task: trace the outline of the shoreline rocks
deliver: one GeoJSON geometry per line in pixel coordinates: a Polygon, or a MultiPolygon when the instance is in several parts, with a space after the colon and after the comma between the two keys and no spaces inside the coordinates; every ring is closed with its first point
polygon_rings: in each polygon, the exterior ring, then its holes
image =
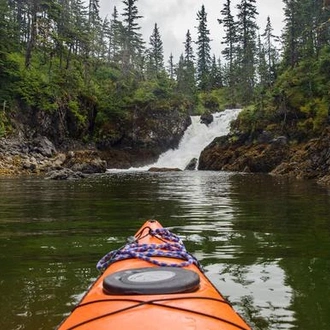
{"type": "Polygon", "coordinates": [[[45,137],[40,136],[36,139],[30,140],[25,140],[20,138],[0,139],[0,176],[36,175],[43,175],[48,178],[55,179],[81,178],[94,173],[104,173],[107,168],[106,161],[101,159],[100,154],[95,150],[80,150],[65,152],[67,153],[58,152],[53,144],[45,137]]]}
{"type": "Polygon", "coordinates": [[[152,167],[148,169],[148,172],[178,172],[182,171],[182,170],[178,168],[164,167],[152,167]]]}
{"type": "Polygon", "coordinates": [[[330,181],[330,129],[324,132],[319,138],[312,139],[303,143],[294,143],[284,136],[275,137],[266,141],[262,138],[251,141],[247,135],[233,134],[217,138],[208,146],[203,150],[200,156],[198,169],[202,170],[229,171],[255,173],[266,173],[277,176],[285,176],[300,179],[311,179],[315,180],[320,184],[329,185],[330,181]]]}
{"type": "MultiPolygon", "coordinates": [[[[277,176],[285,176],[300,179],[316,180],[320,184],[330,186],[330,128],[319,137],[312,139],[304,143],[294,143],[284,136],[272,137],[264,134],[252,142],[247,135],[233,134],[217,138],[203,150],[198,160],[193,158],[185,170],[193,170],[198,162],[198,170],[230,171],[254,173],[266,173],[277,176]]],[[[107,168],[111,167],[104,156],[104,152],[98,150],[92,146],[84,150],[80,145],[78,150],[58,151],[53,144],[46,137],[40,136],[31,140],[14,137],[10,139],[0,139],[0,176],[41,175],[48,179],[60,180],[79,179],[93,174],[106,172],[107,168]]],[[[116,159],[116,151],[112,149],[112,163],[118,162],[116,168],[125,168],[123,160],[116,159]]],[[[150,168],[149,172],[181,171],[176,168],[150,168]]],[[[127,161],[127,165],[131,165],[131,161],[127,161]]]]}

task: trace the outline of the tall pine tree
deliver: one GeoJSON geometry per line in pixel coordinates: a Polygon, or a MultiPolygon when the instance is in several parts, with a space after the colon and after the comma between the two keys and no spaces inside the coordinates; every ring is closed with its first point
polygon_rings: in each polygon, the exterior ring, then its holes
{"type": "Polygon", "coordinates": [[[258,14],[256,7],[256,0],[242,0],[237,6],[238,12],[237,19],[238,17],[237,26],[237,47],[238,73],[237,77],[238,81],[238,94],[239,100],[245,104],[249,103],[252,100],[255,83],[256,66],[257,46],[256,44],[258,27],[256,23],[256,17],[258,14]]]}
{"type": "Polygon", "coordinates": [[[124,38],[122,58],[123,68],[127,69],[130,67],[139,67],[141,63],[144,50],[144,43],[141,32],[139,32],[141,28],[137,21],[143,17],[138,14],[138,9],[136,4],[137,0],[124,0],[123,3],[125,6],[122,14],[123,18],[124,34],[124,38]]]}
{"type": "Polygon", "coordinates": [[[191,97],[195,96],[196,90],[195,85],[196,87],[195,74],[196,72],[194,62],[195,58],[193,50],[192,41],[191,35],[189,29],[186,34],[186,38],[184,44],[185,51],[184,54],[184,62],[183,60],[184,67],[183,67],[186,85],[186,93],[191,97]]]}
{"type": "Polygon", "coordinates": [[[173,54],[171,53],[169,57],[167,69],[169,75],[171,80],[175,79],[174,78],[174,69],[173,54]]]}
{"type": "Polygon", "coordinates": [[[197,69],[196,67],[197,75],[197,81],[199,89],[205,91],[210,88],[209,79],[209,75],[211,63],[210,44],[210,36],[209,38],[210,33],[207,27],[207,14],[204,5],[202,5],[201,10],[197,14],[198,25],[197,30],[197,69]]]}
{"type": "Polygon", "coordinates": [[[285,67],[289,66],[294,67],[298,62],[300,56],[299,53],[299,46],[298,46],[300,34],[300,30],[299,15],[298,11],[299,7],[299,2],[296,0],[283,0],[285,6],[284,10],[284,14],[285,20],[284,18],[285,25],[283,30],[283,34],[282,38],[284,42],[283,57],[285,67]]]}
{"type": "Polygon", "coordinates": [[[150,46],[148,52],[148,72],[151,77],[156,76],[162,71],[164,71],[164,65],[163,44],[161,38],[161,37],[157,24],[155,24],[152,35],[150,36],[149,43],[150,46]]]}
{"type": "Polygon", "coordinates": [[[226,0],[223,7],[221,11],[222,19],[218,19],[219,24],[223,24],[225,35],[221,43],[225,46],[222,53],[226,62],[227,69],[226,72],[226,84],[229,88],[233,88],[235,79],[234,78],[234,63],[236,55],[237,33],[236,34],[237,25],[231,12],[231,0],[226,0]]]}
{"type": "Polygon", "coordinates": [[[279,55],[275,45],[275,41],[276,37],[273,33],[273,30],[271,22],[269,15],[267,18],[267,22],[266,27],[264,32],[261,36],[263,37],[264,41],[264,48],[265,58],[267,66],[266,77],[264,77],[265,80],[267,85],[270,86],[275,81],[277,74],[277,68],[279,55]]]}
{"type": "Polygon", "coordinates": [[[109,58],[111,61],[118,62],[120,58],[120,54],[121,50],[123,47],[123,42],[124,42],[123,38],[124,30],[123,26],[118,17],[118,12],[116,7],[114,7],[110,26],[110,37],[109,54],[109,58]]]}

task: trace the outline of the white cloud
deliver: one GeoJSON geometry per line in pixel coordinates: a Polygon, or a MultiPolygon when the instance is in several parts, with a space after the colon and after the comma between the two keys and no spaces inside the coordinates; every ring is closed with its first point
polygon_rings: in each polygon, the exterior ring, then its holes
{"type": "MultiPolygon", "coordinates": [[[[165,61],[166,63],[171,52],[173,53],[175,62],[177,62],[181,53],[184,51],[184,43],[187,30],[189,29],[194,40],[196,37],[197,13],[201,8],[202,4],[204,4],[208,22],[208,28],[210,31],[212,42],[211,41],[212,52],[219,56],[221,51],[221,43],[223,36],[222,29],[216,20],[221,17],[220,11],[223,9],[224,0],[205,0],[201,1],[195,0],[140,0],[136,2],[139,13],[143,17],[139,22],[145,41],[149,43],[149,38],[152,33],[155,23],[157,23],[162,38],[164,49],[165,61]]],[[[283,25],[283,4],[282,0],[257,0],[257,9],[259,13],[257,21],[262,33],[266,24],[267,16],[270,16],[275,35],[280,35],[283,25]]],[[[123,7],[122,0],[101,0],[100,4],[101,8],[101,15],[111,17],[115,5],[117,8],[120,15],[123,7]]],[[[233,14],[236,10],[236,6],[241,0],[232,0],[232,4],[233,14]]]]}

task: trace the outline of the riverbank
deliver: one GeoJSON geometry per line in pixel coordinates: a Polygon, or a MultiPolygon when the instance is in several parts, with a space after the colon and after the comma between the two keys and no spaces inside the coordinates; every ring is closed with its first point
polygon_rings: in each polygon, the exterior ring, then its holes
{"type": "Polygon", "coordinates": [[[319,184],[326,185],[330,185],[330,129],[326,129],[320,137],[304,142],[298,143],[294,141],[290,141],[286,136],[279,136],[275,137],[265,132],[261,132],[255,139],[251,140],[248,135],[231,134],[227,136],[216,138],[202,153],[199,160],[199,170],[232,171],[254,173],[268,173],[272,175],[307,180],[316,180],[319,184]]]}
{"type": "MultiPolygon", "coordinates": [[[[330,186],[330,128],[322,136],[300,144],[291,142],[284,136],[273,138],[264,133],[257,140],[249,142],[245,136],[231,134],[217,138],[207,147],[202,151],[199,161],[199,170],[227,171],[254,173],[268,173],[272,175],[307,180],[315,180],[320,184],[330,186]]],[[[50,179],[67,179],[82,178],[90,174],[103,173],[112,165],[117,168],[126,168],[131,164],[130,153],[124,150],[110,150],[106,152],[98,150],[95,146],[78,146],[68,151],[58,151],[52,142],[45,137],[40,137],[28,140],[16,137],[9,139],[0,139],[0,176],[40,175],[50,179]]],[[[139,157],[143,159],[143,150],[139,157]]]]}
{"type": "Polygon", "coordinates": [[[0,139],[0,176],[38,175],[42,175],[47,178],[56,179],[63,179],[83,177],[89,174],[105,172],[107,167],[106,161],[101,159],[99,152],[94,149],[77,150],[64,152],[58,151],[52,142],[45,137],[40,137],[32,139],[25,139],[17,137],[13,137],[9,139],[0,139]]]}

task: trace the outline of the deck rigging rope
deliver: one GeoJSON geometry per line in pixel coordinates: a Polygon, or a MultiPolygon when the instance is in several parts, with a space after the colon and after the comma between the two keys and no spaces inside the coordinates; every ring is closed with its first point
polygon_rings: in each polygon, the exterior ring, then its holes
{"type": "Polygon", "coordinates": [[[154,230],[149,227],[146,227],[130,242],[117,250],[111,251],[101,258],[96,267],[100,271],[104,271],[108,266],[114,262],[127,259],[134,258],[140,259],[161,267],[185,267],[191,264],[195,264],[199,266],[198,260],[189,253],[188,253],[184,245],[179,237],[168,230],[164,228],[160,228],[154,230]],[[139,240],[148,235],[154,236],[163,242],[162,244],[139,244],[139,240]],[[185,261],[178,263],[168,263],[163,261],[159,261],[153,258],[156,257],[164,257],[180,259],[185,261]],[[145,229],[148,232],[144,233],[145,229]]]}
{"type": "MultiPolygon", "coordinates": [[[[116,310],[103,314],[97,316],[93,318],[88,319],[70,327],[66,330],[73,330],[79,328],[79,327],[98,320],[104,318],[114,315],[146,305],[148,305],[170,309],[174,309],[180,311],[188,312],[194,314],[207,317],[224,323],[229,324],[238,329],[243,330],[248,330],[248,328],[235,323],[230,320],[200,311],[198,311],[181,307],[169,305],[168,302],[173,302],[187,299],[187,297],[174,297],[172,298],[166,298],[146,300],[147,301],[129,298],[122,299],[114,298],[115,299],[98,300],[85,303],[77,306],[76,309],[81,308],[88,305],[96,303],[102,303],[106,301],[111,302],[119,302],[123,301],[132,303],[132,305],[116,310]]],[[[222,304],[226,304],[230,305],[227,301],[223,300],[206,297],[190,296],[189,299],[198,299],[214,301],[222,304]]]]}

